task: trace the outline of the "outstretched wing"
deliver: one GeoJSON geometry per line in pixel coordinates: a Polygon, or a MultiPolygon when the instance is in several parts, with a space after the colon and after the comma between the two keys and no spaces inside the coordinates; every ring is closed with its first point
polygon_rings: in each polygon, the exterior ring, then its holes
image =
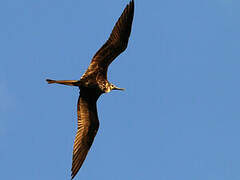
{"type": "Polygon", "coordinates": [[[121,53],[127,48],[129,38],[131,31],[132,24],[134,13],[134,0],[132,0],[125,8],[122,14],[115,25],[112,31],[110,36],[106,42],[97,52],[94,56],[92,60],[90,65],[85,73],[82,78],[83,78],[91,74],[95,71],[103,71],[105,77],[107,73],[107,69],[111,62],[121,53]]]}
{"type": "Polygon", "coordinates": [[[81,91],[80,96],[78,100],[77,112],[78,116],[78,128],[74,143],[73,153],[72,166],[72,170],[71,168],[72,174],[71,173],[72,179],[73,179],[81,167],[93,142],[95,136],[98,130],[99,126],[99,122],[97,114],[96,102],[99,96],[93,93],[88,93],[90,92],[84,89],[82,90],[81,91]]]}

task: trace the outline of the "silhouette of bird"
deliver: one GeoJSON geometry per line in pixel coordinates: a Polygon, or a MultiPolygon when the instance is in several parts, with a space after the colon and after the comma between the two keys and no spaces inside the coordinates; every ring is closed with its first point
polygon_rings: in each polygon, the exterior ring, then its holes
{"type": "Polygon", "coordinates": [[[134,0],[131,0],[129,4],[125,8],[122,14],[115,25],[108,39],[105,43],[97,52],[92,59],[91,63],[86,71],[79,80],[57,80],[45,79],[50,84],[54,83],[61,84],[71,86],[77,86],[80,90],[80,94],[77,107],[78,123],[77,133],[74,142],[72,163],[71,174],[72,179],[74,178],[81,167],[92,144],[99,127],[99,121],[98,119],[96,103],[101,94],[110,92],[112,90],[125,90],[122,88],[120,88],[114,85],[107,80],[107,73],[108,67],[115,58],[127,48],[129,38],[131,31],[132,24],[134,13],[134,0]]]}

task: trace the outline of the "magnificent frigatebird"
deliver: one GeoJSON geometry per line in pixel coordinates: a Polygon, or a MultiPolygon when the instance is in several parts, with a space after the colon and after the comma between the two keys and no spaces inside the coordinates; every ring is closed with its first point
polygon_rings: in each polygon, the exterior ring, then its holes
{"type": "Polygon", "coordinates": [[[88,68],[79,80],[53,80],[49,79],[45,80],[50,84],[55,83],[66,85],[79,87],[80,91],[80,95],[78,101],[77,109],[78,121],[78,127],[77,132],[74,143],[73,152],[71,175],[72,179],[73,179],[81,167],[92,144],[99,127],[99,121],[98,119],[96,103],[101,94],[110,92],[112,90],[123,90],[122,88],[118,88],[107,80],[107,73],[108,67],[115,58],[127,48],[129,38],[131,31],[132,24],[134,13],[134,0],[131,0],[129,4],[125,8],[122,14],[115,25],[112,31],[110,36],[103,46],[100,48],[94,56],[88,68]]]}

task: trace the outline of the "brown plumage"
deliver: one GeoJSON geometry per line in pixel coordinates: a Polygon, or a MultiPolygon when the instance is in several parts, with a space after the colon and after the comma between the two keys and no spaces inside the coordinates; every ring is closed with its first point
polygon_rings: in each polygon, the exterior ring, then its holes
{"type": "Polygon", "coordinates": [[[126,7],[114,27],[110,36],[106,42],[97,52],[94,56],[86,72],[82,76],[79,80],[61,80],[59,81],[47,79],[47,82],[50,84],[55,83],[72,86],[78,86],[80,89],[80,95],[78,101],[77,109],[78,119],[78,126],[77,133],[75,138],[73,150],[72,169],[71,168],[72,173],[71,175],[73,179],[81,167],[92,144],[99,127],[99,121],[98,119],[96,103],[101,94],[110,92],[112,90],[124,90],[121,88],[119,88],[107,81],[107,73],[108,67],[115,58],[122,52],[127,48],[128,41],[131,31],[132,24],[134,12],[134,0],[132,0],[126,7]]]}

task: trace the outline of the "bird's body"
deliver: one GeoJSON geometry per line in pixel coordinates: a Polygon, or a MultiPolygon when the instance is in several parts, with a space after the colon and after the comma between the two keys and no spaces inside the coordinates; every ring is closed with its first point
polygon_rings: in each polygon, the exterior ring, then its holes
{"type": "Polygon", "coordinates": [[[101,94],[110,92],[112,90],[123,90],[122,88],[118,88],[107,80],[107,73],[108,67],[115,58],[122,52],[127,48],[128,40],[131,32],[131,28],[133,19],[134,9],[134,1],[132,0],[126,7],[115,25],[109,38],[105,44],[100,48],[94,56],[86,72],[82,76],[79,80],[59,80],[59,81],[47,79],[48,84],[55,83],[62,84],[71,86],[75,86],[79,87],[80,91],[80,95],[78,101],[77,111],[78,117],[78,128],[76,136],[74,143],[73,153],[72,168],[72,177],[73,179],[81,167],[93,142],[95,136],[98,130],[99,126],[96,103],[101,94]]]}

